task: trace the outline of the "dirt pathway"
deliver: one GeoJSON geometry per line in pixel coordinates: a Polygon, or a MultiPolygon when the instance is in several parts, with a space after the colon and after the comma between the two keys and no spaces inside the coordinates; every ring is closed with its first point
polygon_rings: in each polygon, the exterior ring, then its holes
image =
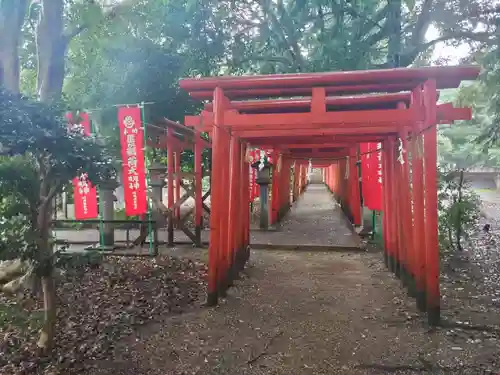
{"type": "Polygon", "coordinates": [[[96,369],[88,374],[162,374],[277,374],[416,374],[494,374],[482,370],[481,366],[492,368],[492,360],[499,351],[498,341],[482,338],[480,346],[468,336],[456,335],[444,330],[431,332],[401,288],[399,282],[382,268],[379,255],[365,253],[360,254],[286,252],[260,252],[253,252],[247,278],[239,282],[236,288],[231,289],[229,297],[216,309],[201,308],[186,314],[165,319],[162,323],[145,327],[135,336],[117,344],[113,361],[95,363],[96,369]]]}

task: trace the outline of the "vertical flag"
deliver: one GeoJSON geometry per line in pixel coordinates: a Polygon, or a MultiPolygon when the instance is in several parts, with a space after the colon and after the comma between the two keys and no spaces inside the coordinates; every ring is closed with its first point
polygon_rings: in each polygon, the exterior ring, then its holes
{"type": "MultiPolygon", "coordinates": [[[[76,220],[96,219],[98,216],[97,190],[88,179],[87,173],[84,173],[78,177],[75,177],[72,181],[74,192],[74,215],[76,220]]],[[[68,129],[72,129],[75,127],[81,127],[81,134],[84,136],[91,136],[91,125],[89,117],[87,113],[83,112],[78,112],[79,122],[78,119],[73,119],[73,115],[71,112],[67,112],[65,116],[68,121],[68,129]]]]}
{"type": "Polygon", "coordinates": [[[361,163],[362,189],[363,202],[365,207],[371,207],[372,199],[371,174],[371,156],[370,152],[371,148],[371,143],[360,143],[361,163]]]}
{"type": "Polygon", "coordinates": [[[125,211],[127,216],[132,216],[146,214],[148,209],[147,204],[147,193],[144,154],[144,140],[141,113],[141,108],[137,106],[135,107],[123,107],[118,109],[118,119],[120,130],[120,137],[123,167],[123,182],[125,202],[125,211]]]}
{"type": "Polygon", "coordinates": [[[363,155],[361,156],[362,174],[362,186],[364,202],[365,206],[372,210],[378,211],[382,211],[382,150],[381,152],[382,144],[380,143],[363,143],[359,146],[363,155]]]}
{"type": "Polygon", "coordinates": [[[87,177],[87,174],[83,173],[80,177],[75,177],[72,182],[73,182],[74,192],[74,211],[75,219],[78,220],[93,219],[98,217],[98,211],[97,192],[96,187],[91,184],[87,177]]]}
{"type": "Polygon", "coordinates": [[[371,183],[372,192],[371,205],[370,209],[377,211],[382,211],[382,178],[383,180],[382,171],[382,143],[371,143],[371,150],[372,152],[370,161],[371,165],[370,169],[372,170],[371,176],[373,183],[371,183]]]}

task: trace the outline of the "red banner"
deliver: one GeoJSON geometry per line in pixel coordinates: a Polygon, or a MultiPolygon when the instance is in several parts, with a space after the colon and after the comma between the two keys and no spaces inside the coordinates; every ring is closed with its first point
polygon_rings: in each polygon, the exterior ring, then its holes
{"type": "Polygon", "coordinates": [[[373,167],[374,182],[373,191],[373,195],[372,210],[381,211],[383,206],[382,191],[383,184],[382,181],[383,178],[382,173],[382,143],[372,143],[373,150],[380,150],[373,153],[371,160],[373,167]]]}
{"type": "Polygon", "coordinates": [[[78,115],[79,119],[75,119],[73,118],[73,114],[71,112],[67,112],[65,116],[68,121],[68,127],[81,127],[81,129],[82,135],[86,136],[90,136],[91,134],[91,124],[90,119],[88,113],[84,112],[79,112],[78,115]]]}
{"type": "Polygon", "coordinates": [[[144,139],[141,116],[141,109],[138,107],[123,107],[118,109],[118,119],[120,130],[120,136],[123,167],[123,182],[125,202],[125,212],[127,216],[133,216],[147,213],[147,193],[144,156],[144,139]]]}
{"type": "MultiPolygon", "coordinates": [[[[74,189],[74,215],[76,220],[96,219],[98,216],[97,189],[91,183],[88,179],[86,174],[83,174],[79,177],[75,177],[72,181],[74,189]]],[[[68,122],[68,128],[79,127],[83,136],[90,136],[91,130],[90,120],[88,114],[84,112],[79,112],[80,121],[78,122],[73,121],[73,115],[71,112],[67,112],[65,116],[68,122]]]]}
{"type": "Polygon", "coordinates": [[[98,217],[98,211],[97,192],[96,187],[92,185],[88,179],[86,174],[83,174],[79,177],[75,177],[72,182],[73,182],[74,192],[74,215],[76,220],[94,219],[98,217]]]}
{"type": "Polygon", "coordinates": [[[360,152],[365,155],[361,155],[362,169],[362,187],[364,203],[365,206],[372,210],[378,211],[382,211],[382,151],[376,151],[382,148],[382,143],[364,143],[360,145],[360,152]]]}
{"type": "Polygon", "coordinates": [[[370,195],[372,191],[370,186],[371,180],[371,156],[370,151],[371,147],[371,143],[360,143],[361,163],[361,170],[362,186],[363,206],[367,207],[371,206],[371,197],[370,195]]]}

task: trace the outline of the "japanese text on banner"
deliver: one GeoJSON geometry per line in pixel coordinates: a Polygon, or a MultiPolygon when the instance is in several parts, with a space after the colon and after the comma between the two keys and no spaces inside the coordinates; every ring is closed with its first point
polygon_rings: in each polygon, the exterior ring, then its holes
{"type": "Polygon", "coordinates": [[[373,183],[371,184],[373,196],[371,200],[371,205],[370,209],[377,211],[382,211],[382,178],[383,180],[382,171],[382,143],[371,143],[371,155],[370,162],[371,166],[373,183]]]}
{"type": "MultiPolygon", "coordinates": [[[[72,181],[74,192],[74,211],[75,219],[78,220],[94,219],[98,217],[97,189],[90,181],[87,174],[83,173],[79,177],[75,177],[72,181]]],[[[68,122],[68,129],[72,130],[76,128],[80,131],[82,136],[91,136],[91,126],[89,117],[87,113],[83,112],[78,112],[78,118],[74,119],[72,112],[67,112],[65,116],[68,122]]]]}
{"type": "Polygon", "coordinates": [[[96,187],[92,185],[88,178],[87,174],[83,174],[79,177],[75,177],[72,182],[73,182],[74,192],[74,211],[75,219],[79,220],[92,219],[97,217],[98,213],[97,192],[96,187]]]}
{"type": "Polygon", "coordinates": [[[141,108],[137,107],[127,108],[123,107],[118,110],[118,118],[120,129],[120,137],[123,167],[123,183],[125,202],[125,212],[127,216],[133,216],[147,213],[147,193],[144,154],[144,142],[141,115],[141,108]]]}

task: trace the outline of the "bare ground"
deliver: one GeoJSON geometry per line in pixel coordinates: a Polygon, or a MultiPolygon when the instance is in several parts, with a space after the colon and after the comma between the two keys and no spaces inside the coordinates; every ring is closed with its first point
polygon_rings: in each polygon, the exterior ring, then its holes
{"type": "Polygon", "coordinates": [[[190,313],[166,318],[163,322],[143,327],[137,334],[122,341],[115,347],[112,361],[96,361],[90,374],[162,374],[350,374],[495,374],[500,368],[497,357],[500,349],[498,332],[464,330],[459,328],[430,330],[422,317],[417,314],[412,301],[405,294],[398,281],[382,268],[379,254],[362,253],[358,254],[287,252],[261,252],[253,252],[248,278],[238,282],[238,286],[230,290],[229,296],[218,308],[194,310],[190,313]]]}

